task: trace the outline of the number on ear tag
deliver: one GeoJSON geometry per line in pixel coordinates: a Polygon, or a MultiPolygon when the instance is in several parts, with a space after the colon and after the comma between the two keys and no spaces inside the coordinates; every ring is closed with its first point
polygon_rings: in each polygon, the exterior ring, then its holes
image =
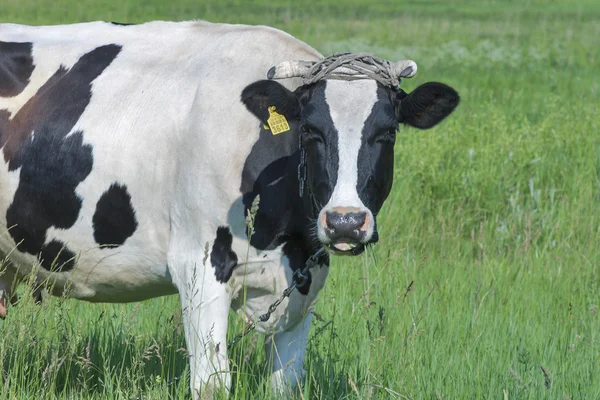
{"type": "Polygon", "coordinates": [[[287,120],[284,115],[277,113],[275,106],[270,106],[268,109],[269,113],[269,117],[267,121],[269,127],[273,135],[276,135],[291,130],[287,120]]]}

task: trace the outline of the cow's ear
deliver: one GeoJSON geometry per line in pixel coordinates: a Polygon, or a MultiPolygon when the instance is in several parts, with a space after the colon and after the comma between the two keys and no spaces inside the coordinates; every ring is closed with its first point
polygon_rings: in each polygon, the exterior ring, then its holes
{"type": "Polygon", "coordinates": [[[399,122],[421,129],[428,129],[434,126],[441,121],[452,112],[459,103],[460,98],[457,92],[452,88],[444,84],[435,82],[428,82],[418,87],[408,95],[404,91],[399,91],[396,97],[396,115],[399,122]]]}
{"type": "Polygon", "coordinates": [[[250,112],[260,119],[265,125],[269,116],[269,107],[274,106],[278,114],[282,114],[289,119],[295,119],[299,118],[301,109],[299,100],[295,94],[275,81],[267,80],[263,80],[252,83],[242,91],[241,100],[250,112]]]}

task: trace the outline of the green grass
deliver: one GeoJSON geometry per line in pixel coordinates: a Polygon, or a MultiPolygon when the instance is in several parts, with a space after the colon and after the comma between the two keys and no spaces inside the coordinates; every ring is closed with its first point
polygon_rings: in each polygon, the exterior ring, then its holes
{"type": "MultiPolygon", "coordinates": [[[[335,259],[316,311],[321,318],[314,323],[307,358],[308,375],[299,398],[422,399],[600,399],[600,104],[600,2],[587,0],[577,2],[542,0],[524,2],[491,0],[379,2],[324,0],[311,7],[294,2],[191,1],[81,0],[2,0],[0,20],[36,24],[63,23],[97,19],[137,22],[152,19],[195,19],[272,25],[290,32],[325,53],[343,50],[368,51],[391,59],[412,58],[419,64],[419,76],[402,84],[409,89],[432,79],[453,85],[463,97],[459,109],[444,124],[429,131],[402,130],[397,140],[395,187],[379,217],[381,241],[371,252],[355,259],[335,259]]],[[[95,305],[55,298],[37,308],[26,297],[0,326],[0,397],[10,399],[142,399],[187,398],[189,394],[179,300],[175,296],[132,305],[95,305]],[[181,380],[169,386],[168,380],[181,376],[181,380]]],[[[262,338],[250,337],[231,354],[235,374],[232,398],[256,399],[270,396],[262,338]]],[[[232,316],[231,337],[242,328],[232,316]]]]}

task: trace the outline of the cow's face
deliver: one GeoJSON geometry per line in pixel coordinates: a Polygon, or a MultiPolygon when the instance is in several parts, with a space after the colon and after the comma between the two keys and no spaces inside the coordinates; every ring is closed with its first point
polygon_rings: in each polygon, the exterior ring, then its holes
{"type": "Polygon", "coordinates": [[[294,128],[292,133],[299,141],[305,153],[306,179],[303,197],[307,213],[316,221],[316,235],[318,240],[336,253],[354,255],[363,252],[365,244],[377,241],[376,216],[390,192],[393,178],[394,144],[399,123],[425,129],[432,127],[450,114],[459,102],[459,96],[451,87],[438,83],[424,84],[408,95],[402,90],[384,86],[372,80],[341,81],[337,80],[325,80],[309,86],[302,86],[293,93],[274,81],[259,81],[247,87],[242,95],[242,100],[250,110],[266,124],[268,116],[268,106],[275,106],[277,111],[288,118],[294,128]]]}

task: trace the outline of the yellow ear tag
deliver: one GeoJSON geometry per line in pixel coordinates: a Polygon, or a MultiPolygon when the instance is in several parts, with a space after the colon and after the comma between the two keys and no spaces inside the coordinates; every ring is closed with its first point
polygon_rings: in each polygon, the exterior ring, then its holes
{"type": "Polygon", "coordinates": [[[269,117],[267,121],[269,127],[273,135],[276,135],[290,130],[290,126],[289,126],[288,122],[284,116],[276,112],[275,106],[270,106],[268,109],[269,113],[269,117]]]}

